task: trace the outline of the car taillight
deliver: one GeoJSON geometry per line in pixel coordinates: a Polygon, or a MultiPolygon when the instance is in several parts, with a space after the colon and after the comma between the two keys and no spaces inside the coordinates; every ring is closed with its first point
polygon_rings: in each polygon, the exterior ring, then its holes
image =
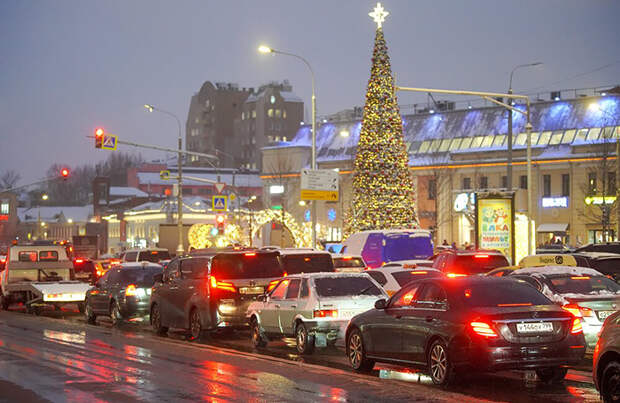
{"type": "Polygon", "coordinates": [[[214,276],[211,276],[210,283],[211,284],[211,288],[215,289],[219,289],[233,292],[237,292],[233,284],[228,282],[224,282],[218,281],[217,280],[214,276]]]}
{"type": "Polygon", "coordinates": [[[573,334],[578,334],[583,332],[581,321],[579,318],[573,318],[572,327],[570,333],[573,334]]]}
{"type": "Polygon", "coordinates": [[[328,318],[330,317],[335,318],[339,315],[337,310],[314,310],[313,313],[313,317],[316,318],[328,318]]]}
{"type": "Polygon", "coordinates": [[[82,259],[77,258],[79,259],[75,259],[75,263],[82,263],[85,261],[82,259]]]}
{"type": "Polygon", "coordinates": [[[256,256],[256,253],[254,252],[250,252],[252,253],[245,253],[244,256],[248,257],[252,257],[256,256]]]}
{"type": "Polygon", "coordinates": [[[446,275],[448,278],[452,278],[463,277],[467,276],[466,274],[456,273],[449,273],[446,275]]]}
{"type": "Polygon", "coordinates": [[[577,304],[567,304],[561,307],[563,308],[563,309],[569,312],[574,316],[579,318],[582,317],[593,317],[594,313],[591,309],[586,307],[582,307],[577,304]]]}
{"type": "Polygon", "coordinates": [[[470,323],[470,325],[474,332],[479,335],[485,337],[489,338],[493,338],[498,337],[498,336],[495,331],[491,328],[489,324],[485,322],[479,322],[475,321],[470,323]]]}
{"type": "Polygon", "coordinates": [[[487,254],[476,254],[475,253],[474,258],[480,259],[484,259],[489,258],[489,255],[487,254]]]}
{"type": "Polygon", "coordinates": [[[135,285],[131,284],[132,285],[128,285],[125,291],[125,296],[136,296],[137,294],[137,290],[135,285]]]}
{"type": "Polygon", "coordinates": [[[429,274],[428,273],[427,271],[423,271],[415,270],[417,271],[413,271],[409,272],[413,275],[425,274],[429,274]]]}

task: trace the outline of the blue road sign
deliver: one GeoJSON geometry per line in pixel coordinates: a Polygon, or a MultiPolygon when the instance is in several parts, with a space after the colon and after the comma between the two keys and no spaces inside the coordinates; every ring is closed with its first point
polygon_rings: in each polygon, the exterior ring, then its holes
{"type": "Polygon", "coordinates": [[[212,210],[215,211],[227,211],[227,196],[225,195],[215,195],[213,196],[212,197],[212,210]]]}

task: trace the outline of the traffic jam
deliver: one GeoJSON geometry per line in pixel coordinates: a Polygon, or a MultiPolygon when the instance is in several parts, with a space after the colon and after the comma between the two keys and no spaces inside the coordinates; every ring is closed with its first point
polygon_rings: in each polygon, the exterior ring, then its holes
{"type": "Polygon", "coordinates": [[[112,327],[136,326],[161,338],[182,334],[188,342],[209,343],[213,334],[219,334],[218,340],[240,339],[242,348],[268,353],[270,345],[286,340],[288,348],[301,357],[337,352],[354,372],[369,373],[383,362],[423,373],[436,386],[451,387],[464,372],[524,371],[542,384],[562,383],[571,367],[592,363],[592,380],[604,401],[617,401],[620,397],[620,289],[617,266],[606,264],[596,269],[602,255],[591,252],[531,255],[512,267],[501,253],[493,250],[434,249],[427,230],[367,231],[350,237],[338,255],[312,248],[242,247],[195,249],[184,255],[171,257],[166,249],[129,249],[118,255],[95,258],[84,245],[61,243],[14,244],[0,259],[1,309],[44,316],[55,311],[76,311],[73,318],[94,326],[110,323],[112,327]],[[375,236],[383,238],[378,244],[367,241],[375,236]]]}

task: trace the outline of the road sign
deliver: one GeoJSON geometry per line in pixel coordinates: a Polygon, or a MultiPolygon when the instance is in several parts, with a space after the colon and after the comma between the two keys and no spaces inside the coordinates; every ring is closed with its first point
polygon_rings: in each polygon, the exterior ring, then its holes
{"type": "Polygon", "coordinates": [[[112,134],[107,134],[106,132],[103,136],[102,150],[103,149],[112,150],[116,150],[117,148],[117,136],[112,134]]]}
{"type": "Polygon", "coordinates": [[[315,200],[338,201],[339,195],[339,173],[335,171],[326,169],[319,170],[303,169],[301,173],[301,200],[315,200]]]}
{"type": "Polygon", "coordinates": [[[160,171],[160,178],[163,180],[169,180],[170,178],[170,171],[168,170],[164,170],[160,171]]]}
{"type": "Polygon", "coordinates": [[[229,194],[230,201],[232,202],[236,199],[236,195],[234,193],[230,193],[232,194],[229,194]]]}
{"type": "Polygon", "coordinates": [[[215,211],[227,211],[227,197],[224,195],[218,195],[216,196],[212,196],[212,210],[215,211]]]}
{"type": "Polygon", "coordinates": [[[221,194],[226,185],[225,183],[217,182],[219,183],[215,183],[215,185],[214,185],[218,194],[221,194]]]}

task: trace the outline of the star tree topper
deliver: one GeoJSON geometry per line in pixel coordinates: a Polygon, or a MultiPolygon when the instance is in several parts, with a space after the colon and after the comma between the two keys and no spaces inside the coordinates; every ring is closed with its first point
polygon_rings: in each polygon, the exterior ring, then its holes
{"type": "Polygon", "coordinates": [[[378,28],[382,28],[382,23],[384,22],[386,17],[389,13],[383,7],[379,1],[377,5],[373,11],[373,12],[369,13],[369,16],[373,18],[373,19],[377,24],[378,28]]]}

